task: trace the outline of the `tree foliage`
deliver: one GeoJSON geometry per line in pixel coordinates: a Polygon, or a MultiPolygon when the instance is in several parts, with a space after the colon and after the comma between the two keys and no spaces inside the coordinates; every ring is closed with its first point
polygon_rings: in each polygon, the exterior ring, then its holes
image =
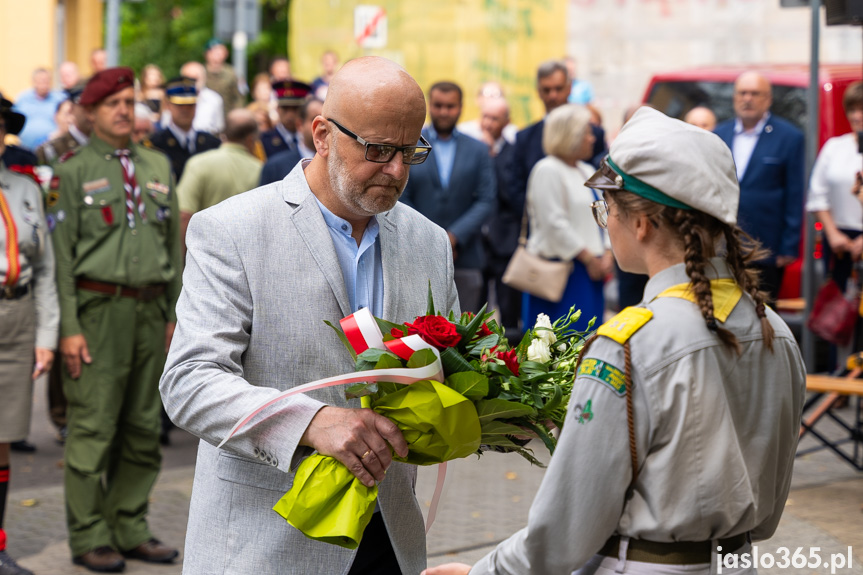
{"type": "MultiPolygon", "coordinates": [[[[161,68],[166,78],[177,75],[182,64],[191,60],[203,61],[205,44],[214,34],[214,0],[144,0],[140,2],[125,2],[121,5],[120,52],[120,64],[134,69],[138,74],[146,64],[155,64],[161,68]]],[[[261,4],[261,34],[247,48],[249,79],[258,71],[265,71],[269,62],[273,57],[286,54],[287,42],[289,0],[259,0],[261,4]]]]}

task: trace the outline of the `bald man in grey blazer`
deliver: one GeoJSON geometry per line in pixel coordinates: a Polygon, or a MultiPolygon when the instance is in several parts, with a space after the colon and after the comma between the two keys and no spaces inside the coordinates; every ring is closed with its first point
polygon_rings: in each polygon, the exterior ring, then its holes
{"type": "Polygon", "coordinates": [[[420,137],[426,109],[422,91],[404,69],[385,59],[370,57],[349,61],[331,81],[323,113],[313,123],[317,156],[298,165],[284,180],[241,194],[192,217],[187,234],[188,251],[183,291],[177,306],[178,324],[160,387],[165,406],[175,424],[201,437],[184,555],[184,574],[417,574],[424,568],[426,547],[422,516],[414,493],[417,468],[392,461],[391,449],[404,456],[408,449],[400,432],[389,420],[344,399],[344,388],[330,388],[286,399],[264,411],[220,449],[216,448],[237,420],[252,407],[286,389],[311,381],[353,371],[353,362],[334,332],[326,325],[367,306],[377,315],[401,323],[424,313],[429,285],[440,310],[458,310],[451,250],[446,232],[398,200],[407,181],[410,163],[419,163],[428,154],[420,137]],[[356,552],[308,539],[271,510],[273,505],[291,486],[295,467],[314,450],[338,458],[366,485],[380,480],[379,507],[356,552]]]}

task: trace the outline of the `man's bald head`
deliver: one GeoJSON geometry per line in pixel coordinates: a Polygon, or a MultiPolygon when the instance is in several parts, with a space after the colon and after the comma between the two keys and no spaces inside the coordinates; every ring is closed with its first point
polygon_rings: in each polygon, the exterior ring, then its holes
{"type": "Polygon", "coordinates": [[[242,144],[247,139],[257,134],[257,122],[252,111],[242,108],[232,110],[228,113],[226,118],[225,139],[229,142],[242,144]]]}
{"type": "Polygon", "coordinates": [[[359,238],[371,216],[394,208],[407,182],[410,166],[406,164],[403,152],[396,151],[388,161],[382,162],[366,159],[368,147],[360,144],[357,137],[369,143],[400,148],[416,146],[420,138],[426,111],[424,94],[415,80],[399,65],[380,57],[365,57],[348,61],[331,79],[321,115],[314,118],[312,124],[313,140],[317,153],[305,171],[312,192],[330,211],[352,223],[359,238]]]}
{"type": "Polygon", "coordinates": [[[687,113],[684,120],[687,123],[712,132],[715,127],[717,122],[715,114],[708,108],[704,106],[696,106],[687,113]]]}
{"type": "Polygon", "coordinates": [[[488,134],[492,142],[497,141],[501,136],[503,130],[510,121],[510,113],[507,101],[503,98],[486,98],[481,106],[480,125],[482,130],[488,134]]]}
{"type": "Polygon", "coordinates": [[[745,129],[752,129],[763,118],[770,108],[772,101],[772,91],[770,83],[767,78],[755,71],[748,71],[740,75],[735,82],[733,104],[736,115],[741,121],[745,129]]]}
{"type": "Polygon", "coordinates": [[[401,124],[403,129],[419,136],[426,112],[425,98],[422,89],[406,70],[394,62],[380,57],[363,57],[349,61],[337,71],[329,85],[323,112],[324,117],[335,119],[358,133],[365,129],[374,129],[376,124],[401,124]]]}
{"type": "Polygon", "coordinates": [[[203,64],[195,61],[185,62],[181,68],[180,71],[181,76],[194,79],[199,93],[206,85],[206,69],[203,64]]]}

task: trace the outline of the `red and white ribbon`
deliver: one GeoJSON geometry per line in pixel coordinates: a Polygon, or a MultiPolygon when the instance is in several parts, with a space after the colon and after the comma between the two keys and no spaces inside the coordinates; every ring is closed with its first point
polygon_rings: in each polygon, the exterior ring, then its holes
{"type": "MultiPolygon", "coordinates": [[[[355,352],[359,354],[370,348],[388,349],[404,360],[408,360],[413,353],[422,349],[432,349],[437,359],[427,366],[416,368],[401,368],[366,370],[313,381],[284,391],[260,404],[244,415],[234,426],[218,446],[220,448],[260,412],[285,398],[319,389],[340,385],[367,382],[390,382],[402,384],[409,384],[425,380],[444,381],[444,374],[438,349],[423,340],[417,334],[385,342],[376,321],[369,309],[365,308],[339,321],[341,326],[355,352]]],[[[438,476],[426,523],[426,534],[430,530],[435,518],[438,505],[441,497],[446,475],[446,461],[438,465],[438,476]]]]}

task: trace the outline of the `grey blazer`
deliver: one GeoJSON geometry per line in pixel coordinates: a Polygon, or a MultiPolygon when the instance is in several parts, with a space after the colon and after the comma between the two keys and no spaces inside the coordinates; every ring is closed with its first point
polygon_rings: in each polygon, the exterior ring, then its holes
{"type": "MultiPolygon", "coordinates": [[[[297,444],[314,415],[324,405],[359,407],[358,403],[345,401],[343,388],[330,388],[286,399],[258,415],[253,425],[237,433],[222,449],[215,448],[242,414],[281,391],[309,381],[353,371],[353,363],[337,336],[323,321],[336,322],[352,312],[335,250],[321,213],[299,163],[284,180],[236,196],[192,216],[187,235],[188,250],[183,289],[177,307],[178,323],[160,387],[166,410],[176,424],[201,438],[189,518],[183,572],[188,575],[342,574],[348,571],[355,552],[308,539],[271,510],[274,503],[292,486],[293,470],[312,451],[297,444]]],[[[450,244],[444,231],[410,208],[399,203],[389,212],[378,216],[384,281],[384,317],[394,322],[408,321],[425,312],[429,282],[439,310],[458,309],[450,244]]],[[[425,566],[426,545],[421,511],[415,497],[416,467],[394,463],[379,490],[379,504],[403,573],[417,575],[425,566]]]]}

